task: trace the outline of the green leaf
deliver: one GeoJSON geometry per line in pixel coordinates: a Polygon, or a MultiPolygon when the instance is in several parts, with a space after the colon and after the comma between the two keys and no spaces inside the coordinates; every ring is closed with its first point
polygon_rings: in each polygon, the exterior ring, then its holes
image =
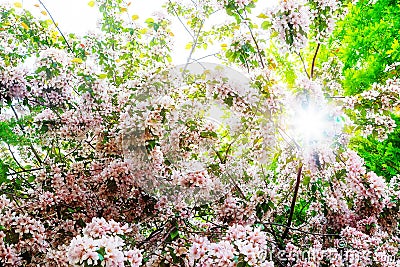
{"type": "Polygon", "coordinates": [[[149,18],[145,20],[145,23],[150,24],[150,23],[154,23],[154,19],[153,18],[149,18]]]}
{"type": "Polygon", "coordinates": [[[31,175],[30,177],[29,175],[28,182],[30,183],[34,182],[36,178],[35,176],[31,175]]]}
{"type": "Polygon", "coordinates": [[[304,177],[302,183],[303,181],[303,185],[307,186],[310,182],[311,178],[310,176],[306,176],[304,177]]]}
{"type": "Polygon", "coordinates": [[[7,177],[7,173],[8,173],[9,166],[6,164],[0,159],[0,185],[4,183],[9,183],[9,181],[7,177]]]}
{"type": "Polygon", "coordinates": [[[102,261],[104,260],[104,256],[100,253],[98,253],[99,260],[102,261]]]}
{"type": "Polygon", "coordinates": [[[174,240],[179,234],[179,230],[177,228],[173,228],[175,229],[170,233],[171,240],[174,240]]]}
{"type": "Polygon", "coordinates": [[[217,133],[216,133],[213,131],[204,131],[200,133],[200,136],[204,138],[206,138],[211,137],[216,138],[218,137],[217,133]]]}
{"type": "Polygon", "coordinates": [[[272,25],[272,23],[268,21],[264,21],[261,25],[261,28],[265,30],[269,29],[272,25]]]}

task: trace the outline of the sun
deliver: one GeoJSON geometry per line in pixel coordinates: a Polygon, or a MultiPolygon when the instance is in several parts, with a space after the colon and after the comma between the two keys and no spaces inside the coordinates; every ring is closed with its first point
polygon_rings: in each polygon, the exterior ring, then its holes
{"type": "Polygon", "coordinates": [[[297,111],[294,115],[292,124],[293,126],[294,133],[297,137],[294,139],[300,139],[303,145],[307,145],[321,141],[326,135],[326,131],[329,126],[328,120],[328,116],[324,110],[313,107],[308,107],[297,110],[297,111]]]}

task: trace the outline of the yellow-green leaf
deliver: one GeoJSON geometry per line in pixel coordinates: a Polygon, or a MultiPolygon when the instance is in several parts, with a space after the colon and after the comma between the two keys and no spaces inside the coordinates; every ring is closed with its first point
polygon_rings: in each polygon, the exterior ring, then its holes
{"type": "Polygon", "coordinates": [[[187,44],[186,43],[185,49],[191,49],[192,47],[192,43],[191,42],[187,44]]]}
{"type": "Polygon", "coordinates": [[[94,7],[95,5],[95,1],[91,1],[89,3],[88,1],[88,5],[91,7],[94,7]]]}
{"type": "Polygon", "coordinates": [[[399,48],[400,44],[399,46],[399,43],[397,39],[394,39],[394,41],[391,47],[394,51],[395,50],[398,48],[399,48]]]}
{"type": "Polygon", "coordinates": [[[100,74],[98,75],[99,79],[103,79],[107,78],[107,74],[101,73],[103,74],[100,74]]]}
{"type": "Polygon", "coordinates": [[[22,3],[18,2],[15,2],[14,5],[16,8],[22,8],[22,3]]]}
{"type": "Polygon", "coordinates": [[[51,31],[51,34],[50,35],[53,41],[56,41],[58,37],[58,32],[56,31],[51,31]]]}
{"type": "Polygon", "coordinates": [[[21,21],[21,25],[25,30],[29,30],[29,27],[26,23],[22,22],[21,21]]]}
{"type": "Polygon", "coordinates": [[[386,52],[386,54],[390,55],[391,54],[397,51],[400,46],[398,40],[396,39],[395,38],[392,44],[391,49],[386,52]]]}
{"type": "Polygon", "coordinates": [[[49,26],[53,24],[53,21],[50,19],[48,19],[43,22],[45,22],[47,26],[49,26]]]}
{"type": "Polygon", "coordinates": [[[70,61],[74,63],[79,63],[79,64],[83,63],[83,60],[80,58],[75,58],[70,61]]]}
{"type": "Polygon", "coordinates": [[[150,23],[154,23],[154,19],[153,18],[149,18],[145,20],[145,23],[149,24],[150,23]]]}
{"type": "Polygon", "coordinates": [[[138,20],[139,18],[139,16],[135,14],[136,15],[132,15],[132,20],[138,20]]]}
{"type": "Polygon", "coordinates": [[[262,13],[260,14],[256,17],[264,19],[269,18],[265,15],[267,14],[262,13]]]}

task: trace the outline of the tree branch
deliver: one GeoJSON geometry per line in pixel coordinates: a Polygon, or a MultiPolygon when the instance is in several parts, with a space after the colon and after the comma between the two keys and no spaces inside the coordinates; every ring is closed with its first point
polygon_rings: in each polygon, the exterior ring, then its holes
{"type": "Polygon", "coordinates": [[[316,50],[313,57],[311,69],[310,77],[311,79],[315,76],[314,75],[315,61],[320,47],[320,43],[318,43],[316,50]]]}
{"type": "Polygon", "coordinates": [[[296,182],[295,186],[294,193],[290,209],[290,212],[287,224],[286,223],[286,228],[282,236],[282,240],[285,240],[289,232],[289,230],[291,227],[291,225],[293,217],[296,201],[299,188],[300,184],[300,179],[301,177],[303,164],[301,163],[298,170],[296,182]]]}
{"type": "Polygon", "coordinates": [[[184,76],[186,69],[187,71],[187,66],[188,66],[191,59],[193,53],[197,45],[198,39],[200,35],[200,33],[204,23],[204,19],[203,19],[195,36],[190,53],[187,59],[187,61],[184,67],[182,74],[184,76]]]}

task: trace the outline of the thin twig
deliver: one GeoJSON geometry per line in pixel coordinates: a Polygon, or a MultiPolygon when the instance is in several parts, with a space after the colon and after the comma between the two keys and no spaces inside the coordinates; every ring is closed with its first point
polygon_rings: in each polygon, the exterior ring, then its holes
{"type": "Polygon", "coordinates": [[[27,172],[36,171],[44,169],[45,168],[35,168],[31,169],[24,169],[21,171],[14,172],[10,173],[7,174],[10,176],[11,176],[27,172]]]}
{"type": "Polygon", "coordinates": [[[16,163],[20,168],[21,169],[24,171],[25,171],[24,167],[22,166],[16,158],[12,150],[10,145],[7,143],[8,149],[12,157],[16,163]]]}
{"type": "Polygon", "coordinates": [[[347,97],[343,96],[326,96],[326,98],[333,99],[343,99],[347,97]]]}
{"type": "MultiPolygon", "coordinates": [[[[40,157],[39,156],[39,155],[33,146],[32,143],[29,142],[29,146],[34,154],[39,163],[41,164],[43,163],[40,157]]],[[[19,117],[17,113],[12,105],[10,105],[11,108],[17,120],[19,120],[19,117]]],[[[19,124],[18,124],[20,128],[24,135],[26,135],[26,133],[23,126],[19,124]]]]}
{"type": "Polygon", "coordinates": [[[290,142],[291,140],[299,151],[301,149],[300,145],[296,142],[296,140],[284,131],[281,127],[277,126],[277,128],[281,135],[288,144],[293,148],[293,147],[283,136],[283,134],[290,139],[290,142]]]}
{"type": "Polygon", "coordinates": [[[239,193],[242,198],[242,199],[246,200],[247,199],[241,188],[239,186],[235,181],[233,177],[229,174],[228,175],[230,178],[230,182],[233,184],[235,188],[239,193]]]}
{"type": "Polygon", "coordinates": [[[258,56],[259,56],[260,61],[262,68],[266,68],[265,67],[262,57],[260,49],[258,45],[258,43],[255,38],[254,36],[251,28],[249,24],[248,26],[250,33],[251,36],[256,46],[258,56]]]}
{"type": "Polygon", "coordinates": [[[73,53],[74,52],[63,33],[58,26],[53,17],[47,8],[41,0],[38,0],[39,2],[43,7],[50,17],[52,21],[56,27],[58,31],[61,35],[66,43],[71,53],[73,53]]]}
{"type": "Polygon", "coordinates": [[[183,22],[175,9],[175,8],[170,0],[168,1],[170,5],[171,6],[173,11],[178,19],[182,25],[192,38],[192,39],[196,39],[195,38],[193,35],[186,26],[183,22]]]}
{"type": "Polygon", "coordinates": [[[303,65],[304,70],[308,78],[310,79],[310,75],[308,74],[304,59],[302,58],[304,57],[302,57],[300,52],[296,53],[300,58],[303,65]]]}
{"type": "Polygon", "coordinates": [[[145,239],[139,242],[138,241],[137,247],[139,247],[139,248],[145,244],[146,243],[151,241],[151,239],[160,234],[164,229],[164,227],[160,227],[162,228],[158,228],[154,231],[145,239]]]}
{"type": "Polygon", "coordinates": [[[250,73],[250,68],[246,59],[245,58],[244,53],[243,55],[243,51],[241,51],[241,53],[243,57],[245,65],[247,69],[247,72],[250,73]]]}
{"type": "Polygon", "coordinates": [[[190,64],[196,62],[198,62],[200,65],[200,62],[199,61],[205,58],[206,58],[218,55],[219,53],[220,52],[215,52],[217,53],[213,53],[202,57],[196,59],[192,59],[192,63],[191,61],[190,64]]]}
{"type": "MultiPolygon", "coordinates": [[[[262,67],[265,68],[265,66],[262,57],[261,52],[259,48],[258,43],[254,36],[253,32],[250,26],[250,24],[248,24],[245,18],[241,15],[237,8],[235,8],[235,9],[237,13],[244,22],[245,20],[245,23],[249,30],[251,36],[255,44],[260,61],[262,67]]],[[[246,15],[247,17],[247,14],[246,15]]]]}
{"type": "Polygon", "coordinates": [[[327,234],[315,232],[311,232],[299,229],[300,228],[290,227],[289,227],[286,225],[281,224],[277,223],[261,223],[265,226],[266,225],[271,225],[285,227],[290,229],[291,230],[303,233],[304,234],[310,235],[323,236],[333,236],[340,237],[340,234],[327,234]]]}

